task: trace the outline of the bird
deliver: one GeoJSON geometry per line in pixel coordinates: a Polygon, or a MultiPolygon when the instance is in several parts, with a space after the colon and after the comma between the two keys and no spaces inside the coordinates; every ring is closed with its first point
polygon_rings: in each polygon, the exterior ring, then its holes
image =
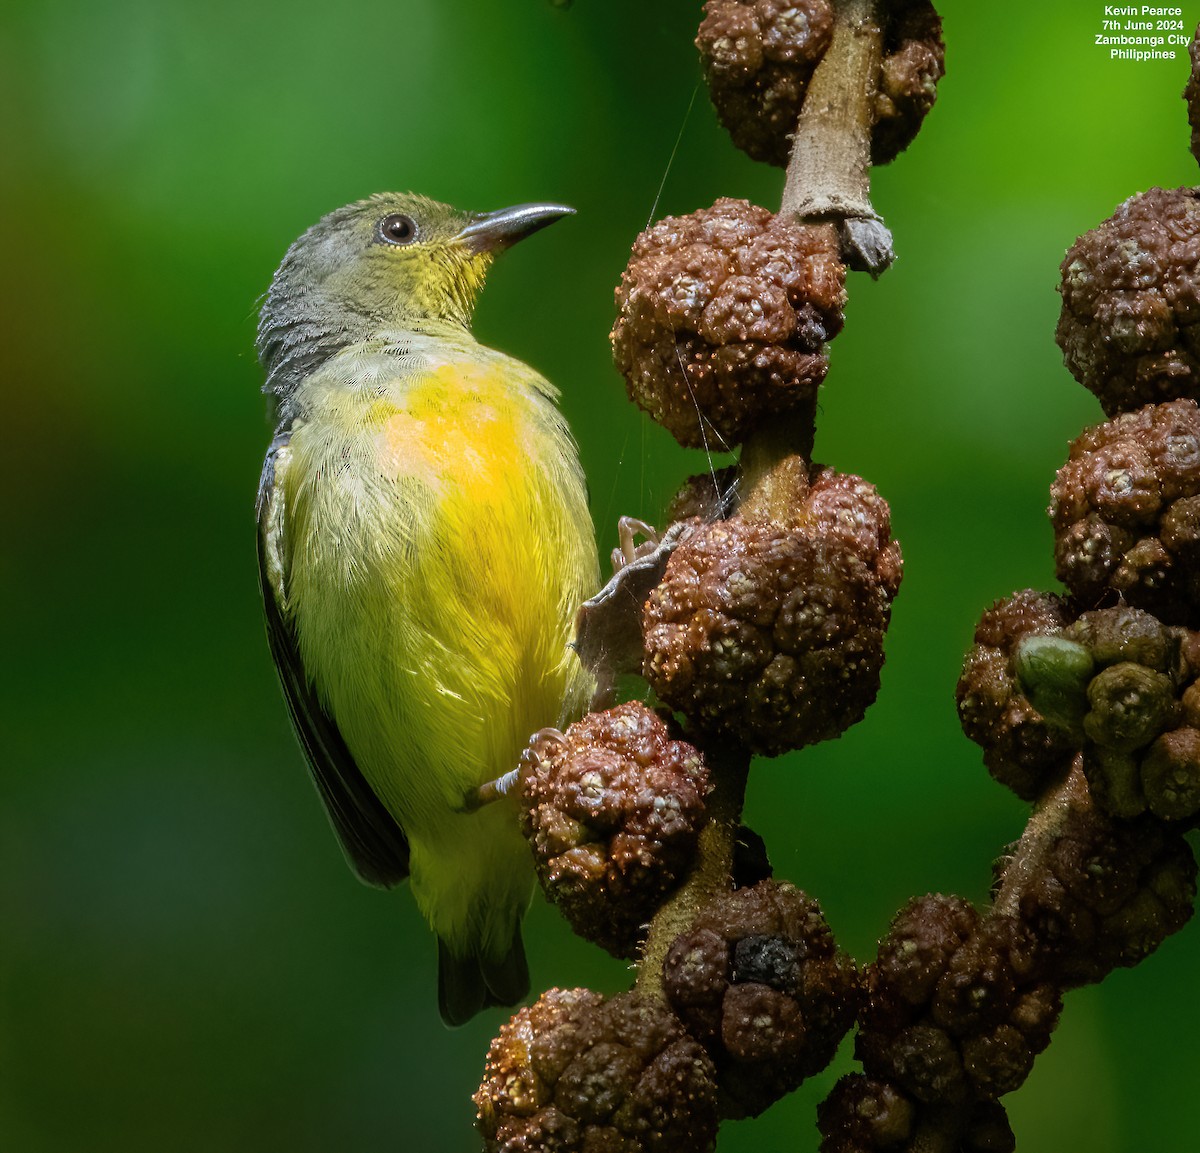
{"type": "Polygon", "coordinates": [[[459,1026],[490,1005],[516,1005],[528,992],[530,979],[519,926],[536,884],[531,853],[521,834],[515,793],[490,783],[510,780],[531,734],[582,714],[593,686],[570,641],[575,609],[599,587],[598,559],[583,469],[555,387],[523,362],[480,343],[471,332],[472,312],[495,255],[574,210],[562,205],[532,202],[493,212],[467,213],[414,193],[380,193],[328,213],[289,246],[260,309],[256,346],[277,424],[261,472],[256,509],[259,571],[269,645],[293,724],[333,829],[360,880],[386,889],[408,878],[412,895],[438,940],[438,1005],[444,1022],[459,1026]]]}

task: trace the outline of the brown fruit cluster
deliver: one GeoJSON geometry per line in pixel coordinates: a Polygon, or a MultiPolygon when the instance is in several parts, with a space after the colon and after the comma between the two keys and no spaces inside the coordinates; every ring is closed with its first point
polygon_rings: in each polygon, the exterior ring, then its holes
{"type": "Polygon", "coordinates": [[[524,765],[520,780],[523,830],[532,847],[538,875],[549,899],[558,906],[578,934],[595,942],[620,958],[634,956],[641,930],[690,866],[704,818],[708,776],[702,755],[688,743],[675,739],[666,721],[639,703],[629,703],[589,715],[569,727],[561,740],[545,742],[541,754],[524,765]]]}
{"type": "Polygon", "coordinates": [[[707,521],[728,516],[737,507],[741,476],[739,466],[735,464],[727,467],[689,477],[668,502],[666,517],[669,523],[697,518],[707,521]]]}
{"type": "Polygon", "coordinates": [[[896,1086],[920,1103],[950,1104],[996,1099],[1023,1083],[1037,1054],[1047,1046],[1061,1007],[1060,991],[1045,979],[1037,953],[1038,942],[1020,919],[993,913],[983,918],[962,898],[932,895],[914,899],[898,914],[865,975],[867,991],[855,1051],[868,1075],[896,1086]]]}
{"type": "Polygon", "coordinates": [[[1182,928],[1192,916],[1196,887],[1196,864],[1184,836],[1149,816],[1116,821],[1092,805],[1074,805],[1063,811],[1062,823],[1043,862],[1025,879],[1019,901],[1020,919],[1036,939],[1044,970],[1062,990],[1100,981],[1115,967],[1132,967],[1156,950],[1166,937],[1182,928]]]}
{"type": "Polygon", "coordinates": [[[1033,800],[1052,782],[1066,774],[1080,743],[1044,717],[1029,700],[1018,679],[1014,659],[1019,643],[1027,637],[1057,634],[1073,618],[1065,601],[1055,595],[1027,589],[999,601],[984,613],[976,629],[973,648],[967,653],[957,689],[958,712],[965,736],[983,748],[984,762],[991,776],[1024,799],[1033,800]]]}
{"type": "Polygon", "coordinates": [[[926,1117],[951,1106],[967,1112],[958,1149],[1012,1150],[1014,1138],[996,1099],[1021,1085],[1055,1028],[1064,990],[1101,980],[1115,967],[1136,965],[1190,919],[1196,890],[1196,865],[1183,835],[1148,816],[1118,822],[1095,807],[1075,770],[1063,785],[1062,802],[1042,811],[1043,828],[1032,826],[1011,855],[997,862],[996,907],[982,916],[963,898],[935,895],[914,899],[897,916],[864,974],[865,1000],[860,1011],[856,1053],[867,1075],[842,1080],[819,1113],[823,1153],[849,1153],[906,1148],[926,1117]]]}
{"type": "Polygon", "coordinates": [[[1187,104],[1189,123],[1191,127],[1191,135],[1190,146],[1193,156],[1200,162],[1200,27],[1198,27],[1188,48],[1191,65],[1189,77],[1182,96],[1187,104]]]}
{"type": "Polygon", "coordinates": [[[674,940],[664,964],[664,983],[669,1002],[691,1035],[702,1042],[715,1062],[722,1117],[753,1117],[827,1065],[854,1018],[857,1000],[857,974],[852,959],[838,951],[817,902],[786,883],[767,881],[726,894],[707,905],[689,931],[674,940]]]}
{"type": "MultiPolygon", "coordinates": [[[[1111,419],[1078,437],[1051,490],[1057,569],[1069,597],[1025,591],[992,606],[980,623],[957,690],[964,732],[983,746],[989,771],[1025,799],[1042,799],[1019,843],[997,864],[992,908],[984,917],[959,898],[926,897],[902,911],[867,974],[868,994],[856,1046],[868,1077],[843,1081],[821,1114],[825,1153],[920,1146],[923,1123],[936,1126],[947,1105],[973,1110],[1020,1086],[1054,1028],[1064,992],[1141,961],[1190,919],[1196,891],[1196,863],[1181,833],[1200,817],[1200,633],[1200,545],[1200,385],[1200,189],[1153,190],[1126,201],[1109,220],[1077,240],[1062,263],[1062,309],[1056,335],[1068,368],[1099,400],[1111,419]]],[[[1015,1144],[1002,1112],[994,1112],[979,1133],[955,1135],[955,1148],[1010,1150],[1015,1144]]],[[[1200,30],[1187,96],[1200,158],[1200,30]]]]}
{"type": "MultiPolygon", "coordinates": [[[[757,160],[785,167],[810,80],[832,39],[834,7],[826,0],[708,0],[696,41],[712,103],[735,145],[757,160]]],[[[901,0],[890,5],[883,31],[882,60],[875,98],[872,163],[887,164],[910,144],[935,99],[937,83],[944,74],[944,47],[939,16],[928,0],[901,0]]]]}
{"type": "Polygon", "coordinates": [[[876,1150],[902,1148],[912,1135],[917,1111],[915,1103],[892,1084],[859,1074],[850,1074],[840,1079],[828,1097],[818,1106],[817,1119],[823,1138],[820,1148],[821,1153],[865,1153],[876,1150]]]}
{"type": "Polygon", "coordinates": [[[1189,188],[1168,190],[1155,187],[1124,202],[1107,221],[1076,239],[1061,265],[1062,308],[1056,336],[1067,366],[1077,380],[1097,396],[1109,417],[1147,404],[1183,397],[1200,398],[1200,190],[1189,188]]]}
{"type": "Polygon", "coordinates": [[[903,569],[898,545],[891,540],[888,506],[868,482],[818,466],[796,476],[789,524],[737,514],[728,519],[700,525],[679,544],[644,609],[645,676],[661,699],[700,729],[768,756],[837,736],[861,718],[877,694],[885,633],[903,569]]]}
{"type": "Polygon", "coordinates": [[[842,329],[845,274],[834,229],[825,225],[801,225],[741,200],[721,198],[709,209],[661,220],[638,237],[616,293],[619,315],[611,335],[615,363],[633,400],[686,447],[733,447],[754,426],[813,398],[828,368],[825,344],[842,329]]]}
{"type": "MultiPolygon", "coordinates": [[[[890,1083],[859,1074],[851,1074],[838,1081],[828,1098],[818,1106],[818,1126],[822,1134],[821,1153],[870,1153],[887,1150],[899,1151],[912,1147],[907,1143],[915,1135],[921,1115],[921,1106],[890,1083]]],[[[972,1104],[957,1136],[956,1153],[1011,1153],[1017,1146],[1003,1106],[997,1101],[983,1100],[972,1104]]]]}
{"type": "Polygon", "coordinates": [[[1068,462],[1059,470],[1051,491],[1050,513],[1056,538],[1057,575],[1081,602],[1092,606],[1118,595],[1124,603],[1145,609],[1170,624],[1200,627],[1200,412],[1194,400],[1179,399],[1129,412],[1085,431],[1071,446],[1068,462]]]}
{"type": "Polygon", "coordinates": [[[608,1000],[589,990],[551,990],[504,1025],[489,1049],[484,1079],[474,1098],[486,1153],[702,1153],[713,1148],[718,1125],[713,1064],[704,1050],[659,1003],[631,992],[608,1000]]]}
{"type": "Polygon", "coordinates": [[[828,0],[708,0],[696,40],[709,92],[721,122],[737,146],[755,159],[784,167],[809,81],[829,45],[833,28],[833,9],[828,0]]]}
{"type": "Polygon", "coordinates": [[[945,51],[941,33],[941,20],[933,5],[925,0],[909,0],[888,5],[879,86],[875,98],[875,126],[873,131],[871,159],[874,164],[886,164],[896,158],[912,142],[936,99],[937,85],[945,73],[945,51]]]}

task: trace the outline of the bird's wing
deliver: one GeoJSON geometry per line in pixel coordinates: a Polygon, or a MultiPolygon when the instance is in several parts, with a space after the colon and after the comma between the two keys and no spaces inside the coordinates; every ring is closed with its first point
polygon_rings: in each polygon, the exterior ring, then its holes
{"type": "Polygon", "coordinates": [[[289,432],[277,433],[268,452],[260,481],[257,504],[259,574],[270,648],[295,730],[306,754],[312,776],[347,859],[363,882],[387,888],[407,878],[409,871],[409,848],[401,829],[367,783],[349,751],[333,718],[324,710],[302,665],[295,632],[286,617],[286,561],[283,551],[284,500],[280,479],[287,466],[289,432]]]}

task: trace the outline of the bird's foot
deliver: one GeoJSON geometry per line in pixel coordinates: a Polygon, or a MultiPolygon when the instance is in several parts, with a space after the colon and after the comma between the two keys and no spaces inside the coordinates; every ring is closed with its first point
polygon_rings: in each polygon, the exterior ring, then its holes
{"type": "Polygon", "coordinates": [[[596,688],[592,701],[592,709],[604,709],[614,702],[618,676],[641,670],[643,655],[642,614],[644,605],[654,587],[659,584],[673,550],[695,527],[692,521],[675,522],[662,535],[641,520],[623,516],[618,523],[620,547],[613,552],[614,575],[598,593],[582,605],[576,614],[574,646],[582,662],[595,679],[596,688]],[[645,538],[639,545],[634,541],[639,535],[645,538]]]}

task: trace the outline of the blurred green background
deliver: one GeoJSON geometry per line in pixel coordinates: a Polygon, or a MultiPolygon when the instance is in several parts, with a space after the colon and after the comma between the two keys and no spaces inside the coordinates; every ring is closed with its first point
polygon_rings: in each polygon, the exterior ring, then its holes
{"type": "MultiPolygon", "coordinates": [[[[580,0],[565,10],[544,0],[343,0],[339,3],[17,0],[0,15],[2,418],[0,912],[0,1148],[17,1151],[476,1150],[470,1101],[499,1013],[449,1033],[436,1017],[434,947],[404,890],[387,896],[356,884],[342,861],[294,744],[263,640],[254,563],[252,498],[269,430],[252,348],[257,300],[287,244],[323,212],[377,189],[415,189],[472,209],[543,198],[575,204],[580,215],[521,248],[496,269],[477,318],[480,337],[533,363],[559,384],[580,439],[604,547],[622,512],[656,518],[677,481],[704,466],[631,408],[607,356],[613,291],[634,236],[654,215],[690,211],[726,194],[777,204],[782,175],[737,154],[713,120],[691,43],[700,5],[676,0],[580,0]]],[[[842,740],[755,769],[747,819],[765,836],[778,872],[819,896],[842,943],[863,960],[906,897],[933,889],[984,897],[992,858],[1022,829],[1026,809],[990,780],[954,718],[953,683],[980,610],[1015,587],[1054,587],[1046,490],[1070,440],[1100,409],[1066,373],[1054,343],[1057,266],[1066,246],[1136,190],[1195,182],[1181,91],[1187,62],[1114,62],[1095,44],[1102,4],[1000,5],[944,0],[950,72],[924,131],[909,152],[874,178],[876,202],[895,234],[900,260],[878,284],[852,277],[848,318],[823,395],[817,456],[873,480],[890,500],[907,563],[879,704],[842,740]]],[[[1023,1151],[1193,1148],[1200,1062],[1199,931],[1190,931],[1134,971],[1069,996],[1058,1037],[1009,1106],[1023,1151]]],[[[573,937],[539,899],[526,930],[535,985],[627,986],[626,968],[573,937]]],[[[846,1045],[836,1066],[758,1120],[725,1126],[720,1150],[815,1150],[814,1106],[851,1062],[846,1045]]]]}

